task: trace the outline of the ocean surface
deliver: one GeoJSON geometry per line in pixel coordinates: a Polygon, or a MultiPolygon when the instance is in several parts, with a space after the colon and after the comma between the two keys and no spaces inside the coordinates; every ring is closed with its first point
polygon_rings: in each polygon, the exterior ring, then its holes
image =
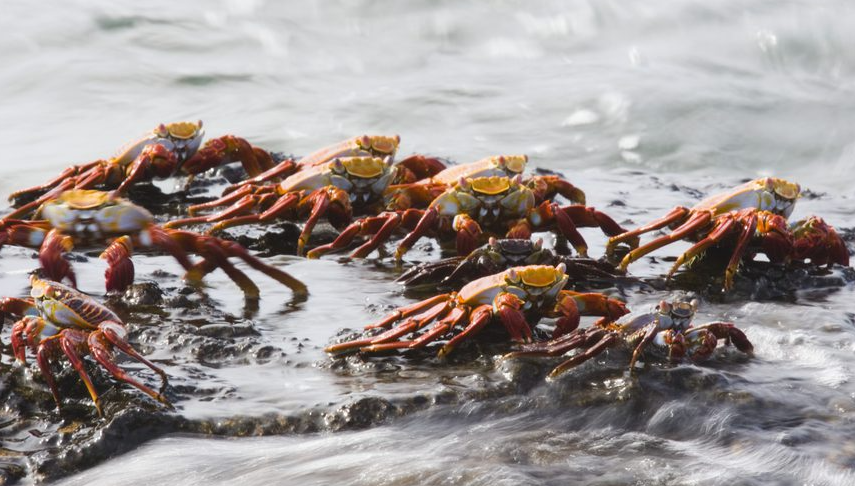
{"type": "MultiPolygon", "coordinates": [[[[260,1],[127,2],[77,1],[5,1],[0,23],[0,194],[43,182],[69,165],[111,156],[119,147],[162,122],[203,119],[209,138],[232,133],[268,150],[300,155],[360,133],[401,135],[401,154],[424,153],[463,163],[494,154],[528,153],[531,166],[558,172],[586,191],[588,202],[630,228],[752,178],[771,175],[798,182],[809,194],[798,202],[794,220],[816,213],[843,232],[855,226],[855,4],[845,1],[492,1],[486,2],[390,1],[270,2],[260,1]]],[[[452,361],[390,357],[334,363],[321,351],[343,328],[357,330],[391,309],[426,296],[405,294],[393,280],[400,271],[389,258],[343,263],[335,256],[314,261],[279,254],[268,258],[308,284],[312,295],[303,302],[261,275],[262,300],[258,311],[245,312],[239,292],[221,271],[210,275],[207,290],[220,312],[204,324],[240,323],[252,337],[233,337],[229,354],[212,361],[159,331],[182,320],[168,313],[139,335],[146,352],[190,392],[178,392],[176,415],[223,433],[162,431],[112,458],[78,462],[79,473],[47,480],[65,485],[229,484],[452,485],[855,485],[855,286],[847,282],[798,290],[783,298],[704,296],[696,321],[733,320],[756,346],[754,359],[726,350],[702,366],[651,367],[630,380],[619,355],[592,362],[556,381],[524,378],[532,364],[505,363],[495,355],[452,361]],[[307,420],[355,403],[408,404],[361,426],[273,427],[291,417],[307,420]],[[239,432],[228,428],[236,416],[248,424],[239,432]]],[[[0,253],[0,296],[25,296],[33,251],[6,247],[0,253]]],[[[136,256],[138,281],[164,279],[159,271],[180,275],[179,265],[165,256],[136,256]]],[[[83,290],[102,295],[103,261],[75,262],[83,290]]],[[[648,290],[618,294],[634,309],[647,309],[677,290],[648,290]]],[[[629,270],[642,277],[659,276],[671,263],[660,258],[645,258],[629,270]]],[[[41,447],[6,431],[2,445],[6,456],[41,447]]],[[[601,256],[605,239],[596,230],[585,230],[593,256],[601,256]]],[[[652,257],[676,256],[685,243],[658,250],[652,257]]],[[[436,258],[429,248],[416,248],[412,260],[436,258]]],[[[157,183],[166,192],[184,184],[179,178],[157,183]]],[[[41,479],[35,468],[23,473],[24,484],[41,479]]],[[[39,418],[45,424],[62,422],[54,413],[39,418]]]]}

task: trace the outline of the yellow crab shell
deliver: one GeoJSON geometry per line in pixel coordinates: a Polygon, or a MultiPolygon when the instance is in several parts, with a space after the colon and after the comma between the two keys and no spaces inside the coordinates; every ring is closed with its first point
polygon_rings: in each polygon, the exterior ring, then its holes
{"type": "Polygon", "coordinates": [[[75,189],[62,192],[56,201],[61,204],[65,204],[71,209],[79,210],[93,209],[102,206],[111,200],[110,194],[104,191],[92,190],[75,189]]]}
{"type": "Polygon", "coordinates": [[[349,157],[347,158],[337,159],[345,169],[347,173],[353,176],[365,179],[379,177],[387,167],[387,163],[384,159],[377,157],[349,157]]]}
{"type": "Polygon", "coordinates": [[[156,135],[163,137],[168,137],[180,140],[186,140],[194,138],[202,128],[202,124],[200,120],[199,122],[174,122],[163,125],[156,130],[156,135]]]}
{"type": "Polygon", "coordinates": [[[569,277],[565,273],[566,268],[563,263],[554,267],[546,265],[532,265],[512,268],[503,272],[478,279],[464,286],[457,294],[456,298],[459,302],[470,305],[491,304],[496,295],[502,292],[511,292],[525,300],[529,291],[525,288],[532,290],[532,294],[550,293],[550,289],[561,290],[569,277]]]}
{"type": "Polygon", "coordinates": [[[356,139],[357,146],[361,149],[372,153],[385,154],[394,154],[396,151],[400,142],[400,136],[396,135],[395,136],[365,135],[356,139]]]}
{"type": "Polygon", "coordinates": [[[526,155],[501,155],[487,157],[471,163],[449,167],[434,176],[434,177],[419,182],[422,184],[435,184],[456,185],[461,178],[471,178],[493,176],[513,176],[524,172],[528,159],[526,155]]]}
{"type": "Polygon", "coordinates": [[[713,195],[705,199],[692,208],[696,210],[713,210],[716,216],[730,211],[748,208],[755,208],[761,210],[768,210],[788,218],[800,193],[800,185],[779,178],[767,177],[753,180],[745,183],[726,193],[713,195]]]}
{"type": "Polygon", "coordinates": [[[486,177],[471,178],[466,180],[474,192],[487,195],[496,195],[505,192],[510,188],[511,182],[508,177],[500,176],[492,176],[486,177]]]}

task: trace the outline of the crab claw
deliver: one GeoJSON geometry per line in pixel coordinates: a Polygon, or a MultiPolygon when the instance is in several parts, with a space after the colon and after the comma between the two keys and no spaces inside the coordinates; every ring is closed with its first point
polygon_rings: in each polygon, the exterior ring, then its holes
{"type": "Polygon", "coordinates": [[[820,265],[837,263],[843,265],[849,266],[849,252],[844,241],[833,227],[824,222],[820,217],[813,216],[797,222],[792,225],[792,231],[795,237],[795,241],[793,245],[793,258],[797,260],[803,260],[810,259],[812,264],[820,265]]]}
{"type": "Polygon", "coordinates": [[[99,257],[107,261],[108,267],[105,272],[106,289],[108,292],[113,291],[123,291],[133,283],[135,274],[134,267],[131,257],[133,247],[130,238],[124,236],[113,241],[105,251],[99,257]]]}

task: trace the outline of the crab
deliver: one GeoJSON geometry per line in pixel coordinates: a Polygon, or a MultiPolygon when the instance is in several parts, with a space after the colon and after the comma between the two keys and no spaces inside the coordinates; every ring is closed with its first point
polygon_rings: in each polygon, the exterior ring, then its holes
{"type": "MultiPolygon", "coordinates": [[[[223,194],[229,194],[235,191],[242,191],[242,195],[248,194],[271,182],[278,182],[301,170],[309,169],[327,164],[337,158],[350,157],[359,157],[394,158],[400,143],[400,136],[370,135],[363,135],[350,138],[321,149],[297,160],[287,159],[262,173],[226,188],[223,194]]],[[[390,182],[401,183],[414,182],[433,175],[445,169],[445,165],[437,159],[420,155],[413,155],[397,163],[396,177],[390,182]]]]}
{"type": "Polygon", "coordinates": [[[697,310],[698,300],[689,301],[661,301],[653,312],[627,314],[612,322],[605,321],[584,329],[577,329],[556,339],[522,346],[520,350],[507,354],[504,358],[511,358],[562,355],[576,349],[582,350],[561,363],[552,370],[549,376],[554,379],[576,366],[597,356],[606,349],[617,346],[624,346],[633,350],[629,365],[630,374],[634,371],[637,362],[651,346],[665,355],[670,363],[684,360],[699,362],[708,359],[716,348],[719,340],[725,340],[727,345],[733,344],[739,351],[753,356],[753,347],[744,332],[729,322],[713,322],[697,326],[690,324],[697,310]]]}
{"type": "Polygon", "coordinates": [[[0,246],[7,244],[39,248],[39,259],[46,277],[58,281],[68,278],[76,288],[75,275],[70,265],[63,257],[63,253],[69,251],[75,246],[107,246],[100,256],[109,263],[105,274],[107,291],[121,291],[128,287],[134,280],[134,269],[131,256],[134,247],[157,247],[167,251],[187,270],[186,279],[197,282],[206,274],[220,267],[241,287],[247,298],[258,299],[259,289],[246,274],[234,267],[228,259],[233,256],[238,257],[250,266],[289,287],[295,294],[304,295],[308,292],[304,284],[283,271],[265,264],[237,243],[191,232],[165,229],[155,224],[153,216],[143,208],[107,192],[91,190],[71,190],[59,194],[57,198],[44,203],[37,211],[38,220],[4,220],[0,226],[0,246]],[[194,253],[204,258],[194,265],[186,253],[194,253]]]}
{"type": "Polygon", "coordinates": [[[672,232],[636,248],[625,255],[618,267],[623,270],[644,255],[678,240],[689,239],[697,242],[679,258],[669,273],[669,277],[681,266],[715,245],[732,244],[731,257],[725,271],[724,290],[730,290],[739,265],[753,243],[759,242],[760,249],[774,262],[786,262],[794,258],[808,258],[813,255],[825,262],[848,264],[848,252],[834,229],[817,218],[808,219],[791,230],[787,222],[800,192],[800,185],[776,178],[761,178],[746,183],[727,193],[712,196],[702,201],[692,208],[677,207],[664,217],[639,228],[611,237],[607,246],[607,255],[612,255],[617,243],[636,241],[640,235],[669,225],[674,228],[672,232]],[[798,231],[798,245],[793,232],[798,231]]]}
{"type": "Polygon", "coordinates": [[[516,342],[529,342],[533,339],[532,327],[542,317],[557,317],[553,337],[559,337],[574,330],[578,326],[581,315],[599,315],[612,321],[627,312],[623,303],[596,293],[581,293],[563,290],[568,278],[564,263],[556,266],[538,265],[515,267],[496,274],[478,279],[466,285],[456,292],[441,294],[396,310],[377,323],[369,325],[366,329],[389,329],[377,335],[332,345],[325,350],[333,355],[350,352],[375,353],[389,350],[421,348],[447,335],[450,337],[438,352],[443,358],[461,342],[475,335],[496,317],[501,321],[510,339],[516,342]],[[412,338],[402,340],[406,335],[412,338]],[[424,330],[432,322],[432,327],[424,330]]]}
{"type": "Polygon", "coordinates": [[[467,256],[450,257],[436,262],[428,262],[417,265],[401,275],[396,281],[408,287],[428,285],[437,285],[445,287],[468,282],[472,280],[499,272],[515,266],[538,264],[554,265],[564,263],[571,280],[576,283],[589,281],[610,282],[627,278],[608,263],[591,259],[557,254],[553,250],[544,247],[542,239],[498,239],[490,236],[487,244],[476,249],[467,256]]]}
{"type": "Polygon", "coordinates": [[[399,244],[396,251],[396,259],[400,260],[407,251],[423,236],[433,232],[443,239],[448,235],[456,238],[457,255],[468,255],[483,242],[485,230],[511,238],[530,238],[533,231],[543,231],[555,228],[571,243],[581,257],[587,257],[587,245],[576,226],[598,227],[609,236],[625,231],[605,213],[582,205],[570,205],[562,207],[550,200],[540,200],[533,189],[523,183],[521,175],[513,178],[495,176],[464,179],[432,201],[426,210],[420,211],[421,216],[415,227],[399,244]]]}
{"type": "Polygon", "coordinates": [[[163,394],[168,384],[167,374],[132,347],[127,338],[128,331],[115,313],[92,298],[68,286],[32,275],[30,297],[25,299],[9,297],[0,299],[0,324],[7,313],[20,319],[13,326],[11,334],[11,345],[16,361],[25,364],[27,348],[36,356],[37,364],[49,387],[58,408],[61,408],[61,397],[51,367],[51,362],[64,355],[76,370],[87,388],[99,415],[103,416],[100,398],[84,365],[84,357],[89,355],[116,379],[134,386],[168,408],[173,407],[163,394]],[[158,393],[131,376],[119,367],[115,360],[115,349],[146,366],[161,377],[162,385],[158,393]]]}
{"type": "Polygon", "coordinates": [[[115,195],[124,195],[133,184],[158,178],[166,178],[178,174],[194,175],[225,164],[239,161],[250,175],[257,175],[276,165],[269,153],[250,144],[244,139],[230,135],[225,135],[202,144],[204,133],[202,121],[161,124],[149,133],[122,148],[118,154],[109,160],[99,160],[82,165],[68,167],[57,177],[44,184],[14,192],[8,198],[13,202],[30,200],[5,217],[20,218],[27,216],[42,204],[65,190],[74,189],[114,189],[115,195]]]}
{"type": "Polygon", "coordinates": [[[194,216],[169,222],[164,226],[171,228],[195,224],[215,223],[208,232],[213,233],[229,227],[255,223],[266,223],[282,219],[305,219],[305,224],[298,239],[297,252],[302,255],[306,244],[317,222],[325,215],[333,226],[341,228],[350,222],[354,211],[361,214],[372,213],[374,207],[382,206],[385,192],[398,169],[390,157],[381,158],[375,157],[348,157],[336,158],[329,162],[304,169],[298,172],[276,185],[246,186],[246,190],[238,190],[225,197],[212,202],[189,207],[191,215],[203,210],[229,204],[228,208],[212,215],[194,216]]]}

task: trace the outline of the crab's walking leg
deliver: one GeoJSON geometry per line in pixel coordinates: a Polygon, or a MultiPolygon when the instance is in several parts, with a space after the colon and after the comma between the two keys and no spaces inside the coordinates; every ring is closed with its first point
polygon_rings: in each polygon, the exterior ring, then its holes
{"type": "Polygon", "coordinates": [[[140,354],[127,342],[126,335],[127,331],[120,324],[110,321],[100,323],[98,331],[90,333],[87,342],[89,349],[94,359],[116,378],[133,386],[147,394],[156,400],[172,408],[172,404],[162,395],[168,385],[168,377],[165,372],[140,354]],[[160,392],[156,392],[138,381],[117,366],[111,348],[117,348],[146,366],[156,373],[161,377],[162,383],[160,392]]]}
{"type": "Polygon", "coordinates": [[[298,296],[308,296],[308,288],[304,283],[282,270],[267,264],[251,254],[242,246],[238,243],[226,240],[216,239],[215,244],[224,249],[228,256],[233,256],[239,258],[252,268],[263,273],[269,277],[290,288],[293,293],[298,296]]]}
{"type": "MultiPolygon", "coordinates": [[[[49,337],[39,345],[36,354],[36,361],[41,373],[48,385],[57,407],[61,409],[61,400],[54,376],[50,366],[51,356],[61,352],[59,345],[58,336],[49,337]]],[[[100,407],[98,402],[96,402],[96,408],[98,408],[100,416],[100,407]]]]}
{"type": "Polygon", "coordinates": [[[300,167],[294,159],[287,159],[280,162],[272,168],[256,176],[227,187],[223,193],[224,195],[233,193],[239,191],[248,186],[259,185],[275,179],[284,179],[298,171],[300,167]]]}
{"type": "Polygon", "coordinates": [[[438,353],[438,357],[443,358],[449,354],[459,343],[473,335],[477,334],[484,327],[490,322],[493,316],[493,311],[492,306],[488,304],[484,304],[473,309],[470,315],[470,322],[461,332],[452,338],[442,347],[438,353]]]}
{"type": "Polygon", "coordinates": [[[432,207],[425,211],[414,229],[400,242],[395,254],[396,260],[400,261],[405,253],[425,234],[435,226],[439,213],[436,207],[432,207]]]}
{"type": "MultiPolygon", "coordinates": [[[[50,191],[66,181],[70,181],[72,185],[77,177],[91,170],[96,167],[101,163],[107,163],[107,161],[95,161],[88,164],[77,166],[72,166],[67,168],[57,177],[44,184],[16,191],[10,194],[9,201],[13,202],[25,195],[29,195],[33,193],[40,193],[44,191],[50,191]]],[[[11,217],[18,217],[16,216],[8,216],[11,217]]]]}
{"type": "Polygon", "coordinates": [[[391,324],[399,320],[410,316],[422,310],[435,305],[438,303],[447,301],[455,298],[455,294],[441,294],[411,305],[399,308],[395,311],[391,313],[381,320],[373,324],[367,325],[365,328],[366,330],[376,328],[386,328],[391,324]]]}
{"type": "Polygon", "coordinates": [[[311,211],[298,238],[297,247],[297,255],[303,255],[305,247],[315,226],[320,219],[327,211],[331,203],[337,205],[342,209],[343,219],[350,220],[352,212],[348,193],[334,186],[328,186],[317,190],[312,193],[303,201],[300,202],[301,206],[311,204],[311,211]]]}
{"type": "MultiPolygon", "coordinates": [[[[235,193],[236,196],[240,194],[236,201],[232,201],[232,196],[227,196],[219,200],[206,203],[195,206],[195,209],[204,209],[208,207],[216,207],[220,205],[219,203],[230,204],[228,207],[219,212],[212,214],[191,217],[170,221],[164,224],[164,228],[176,228],[191,225],[209,223],[228,220],[235,219],[245,216],[250,216],[254,217],[259,215],[250,214],[253,209],[260,208],[270,208],[282,199],[273,191],[246,191],[252,194],[235,193]]],[[[294,203],[289,200],[289,203],[294,203]]]]}
{"type": "MultiPolygon", "coordinates": [[[[78,350],[85,348],[87,340],[87,332],[69,328],[65,329],[55,336],[56,337],[61,349],[77,372],[84,383],[97,409],[99,416],[103,417],[103,413],[99,396],[84,366],[83,360],[78,350]]],[[[47,338],[47,341],[52,343],[52,338],[47,338]]],[[[54,397],[58,400],[58,395],[54,397]]]]}
{"type": "Polygon", "coordinates": [[[600,354],[606,349],[615,345],[619,342],[619,336],[613,332],[608,332],[594,344],[583,351],[556,366],[549,374],[549,378],[556,378],[570,369],[600,354]]]}
{"type": "Polygon", "coordinates": [[[628,368],[631,374],[634,371],[636,363],[641,357],[644,350],[654,339],[660,330],[658,321],[654,321],[646,326],[640,332],[644,334],[634,349],[629,364],[628,368]]]}
{"type": "Polygon", "coordinates": [[[61,182],[55,187],[34,200],[19,207],[5,216],[2,221],[6,221],[17,218],[23,217],[36,211],[43,203],[56,198],[64,191],[75,187],[75,183],[74,179],[66,179],[61,182]]]}
{"type": "Polygon", "coordinates": [[[440,312],[432,312],[429,319],[420,319],[417,321],[412,321],[408,320],[405,324],[410,324],[408,333],[417,330],[422,327],[427,323],[446,312],[448,313],[438,321],[427,331],[412,340],[398,341],[393,341],[389,338],[379,342],[372,341],[370,346],[362,347],[359,352],[371,353],[406,348],[412,349],[421,348],[441,337],[450,330],[468,314],[468,308],[464,306],[454,307],[449,313],[447,304],[440,309],[440,312]]]}
{"type": "Polygon", "coordinates": [[[730,215],[726,215],[719,218],[714,228],[707,237],[703,238],[683,253],[675,262],[669,271],[666,278],[670,279],[677,270],[684,264],[702,253],[711,246],[720,242],[735,229],[736,222],[730,215]]]}
{"type": "Polygon", "coordinates": [[[732,288],[734,279],[740,263],[746,252],[748,245],[755,234],[758,223],[758,217],[756,211],[750,211],[745,215],[740,216],[739,220],[743,226],[743,228],[725,271],[724,290],[728,290],[732,288]]]}
{"type": "Polygon", "coordinates": [[[626,270],[627,266],[647,254],[671,243],[685,238],[702,229],[712,221],[712,214],[708,211],[703,211],[694,214],[683,224],[667,235],[664,235],[631,251],[624,257],[619,266],[620,270],[626,270]]]}
{"type": "MultiPolygon", "coordinates": [[[[640,227],[633,230],[624,232],[609,239],[606,248],[607,256],[613,256],[614,248],[620,243],[626,241],[632,242],[637,242],[640,235],[686,220],[690,213],[690,208],[679,206],[671,210],[667,215],[648,224],[640,227]]],[[[634,243],[629,246],[635,246],[634,243]]]]}
{"type": "Polygon", "coordinates": [[[251,214],[223,220],[211,227],[208,231],[209,234],[217,232],[227,228],[232,227],[256,223],[273,221],[286,214],[298,204],[301,196],[301,192],[291,192],[282,196],[266,210],[258,214],[251,214]]]}

